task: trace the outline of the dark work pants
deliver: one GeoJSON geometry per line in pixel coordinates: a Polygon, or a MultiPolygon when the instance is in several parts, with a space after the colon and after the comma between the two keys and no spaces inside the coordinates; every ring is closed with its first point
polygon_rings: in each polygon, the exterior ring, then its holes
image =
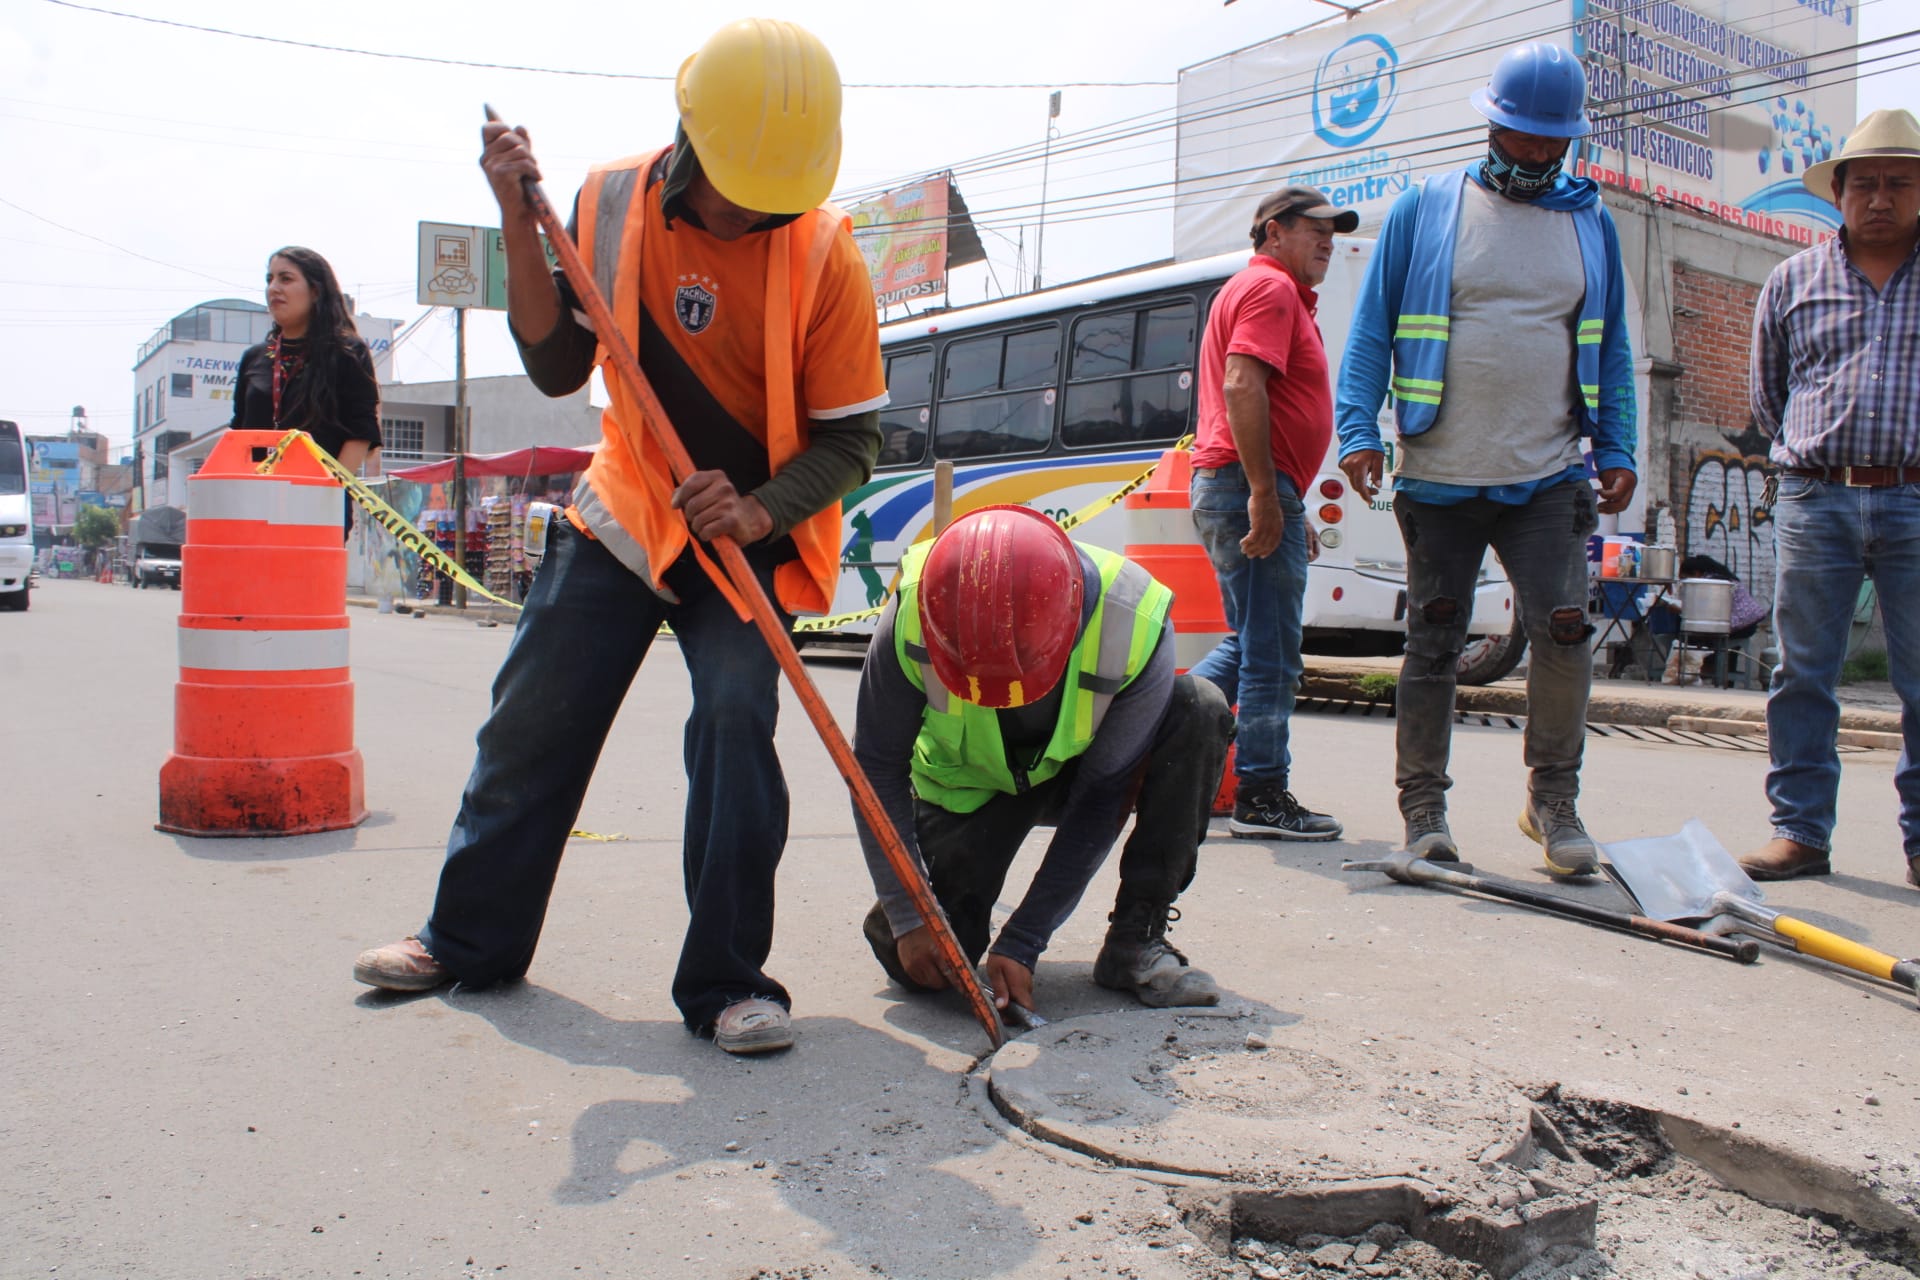
{"type": "MultiPolygon", "coordinates": [[[[1149,752],[1134,779],[1132,801],[1135,824],[1122,852],[1117,902],[1171,903],[1190,883],[1196,871],[1198,848],[1206,836],[1212,800],[1220,784],[1234,717],[1218,689],[1208,682],[1183,674],[1175,679],[1172,695],[1149,752]]],[[[932,888],[969,960],[977,964],[991,942],[991,915],[1012,862],[1033,828],[1057,824],[1074,776],[1075,762],[1025,794],[999,795],[971,814],[959,814],[916,800],[916,834],[932,888]]],[[[1125,822],[1125,809],[1112,817],[1116,831],[1125,822]]]]}
{"type": "Polygon", "coordinates": [[[1519,616],[1530,646],[1524,755],[1531,772],[1530,791],[1535,797],[1572,799],[1577,797],[1592,671],[1587,614],[1586,540],[1598,524],[1594,491],[1584,479],[1544,488],[1526,504],[1508,505],[1477,497],[1450,506],[1423,503],[1398,494],[1393,501],[1408,556],[1407,642],[1396,694],[1397,778],[1403,815],[1445,804],[1457,665],[1466,637],[1480,568],[1489,545],[1497,553],[1514,589],[1519,616]]]}
{"type": "Polygon", "coordinates": [[[735,1000],[759,996],[790,1004],[786,990],[763,971],[772,941],[775,875],[787,835],[789,798],[774,744],[780,670],[752,622],[743,622],[689,557],[666,578],[682,602],[670,605],[598,543],[557,522],[494,688],[493,710],[478,734],[478,755],[449,842],[431,919],[419,934],[429,952],[461,981],[478,985],[523,975],[532,959],[562,854],[612,722],[663,621],[671,625],[692,680],[693,706],[683,733],[687,796],[683,838],[683,876],[691,917],[671,992],[689,1028],[703,1029],[735,1000]]]}

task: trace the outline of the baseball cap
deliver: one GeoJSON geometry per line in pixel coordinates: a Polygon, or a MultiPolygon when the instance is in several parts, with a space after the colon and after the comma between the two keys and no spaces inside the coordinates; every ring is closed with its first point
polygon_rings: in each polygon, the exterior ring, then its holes
{"type": "Polygon", "coordinates": [[[1261,202],[1251,229],[1251,237],[1256,246],[1263,238],[1265,224],[1270,220],[1285,216],[1303,216],[1332,221],[1337,233],[1351,233],[1357,229],[1360,219],[1357,211],[1349,209],[1336,209],[1317,187],[1290,185],[1281,188],[1261,202]]]}

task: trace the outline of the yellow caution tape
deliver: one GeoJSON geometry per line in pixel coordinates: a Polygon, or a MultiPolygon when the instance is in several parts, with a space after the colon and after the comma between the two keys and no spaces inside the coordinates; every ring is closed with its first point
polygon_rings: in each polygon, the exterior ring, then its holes
{"type": "MultiPolygon", "coordinates": [[[[1062,530],[1070,530],[1089,521],[1123,500],[1144,485],[1155,473],[1159,465],[1157,461],[1113,492],[1099,499],[1060,521],[1062,530]]],[[[834,630],[851,623],[876,618],[884,611],[886,600],[882,604],[862,611],[826,617],[801,619],[793,625],[794,632],[814,632],[834,630]]],[[[1189,433],[1169,447],[1170,452],[1189,452],[1195,441],[1195,436],[1189,433]]],[[[889,589],[888,598],[893,594],[889,589]]]]}
{"type": "MultiPolygon", "coordinates": [[[[297,442],[305,445],[326,470],[340,481],[354,501],[368,513],[369,518],[441,574],[489,599],[517,610],[523,606],[490,592],[456,562],[342,465],[312,442],[304,431],[291,431],[272,447],[255,471],[269,475],[287,449],[297,442]]],[[[1060,521],[1062,530],[1071,530],[1105,512],[1142,487],[1157,471],[1158,460],[1119,488],[1060,521]]],[[[881,604],[858,612],[795,620],[793,632],[822,632],[878,617],[887,605],[884,598],[881,604]]],[[[1190,451],[1196,438],[1190,433],[1170,446],[1169,452],[1190,451]]]]}
{"type": "Polygon", "coordinates": [[[630,838],[623,833],[601,834],[578,829],[569,831],[569,838],[598,842],[624,842],[630,838]]]}
{"type": "Polygon", "coordinates": [[[296,443],[303,444],[328,472],[343,485],[352,499],[367,513],[371,521],[394,536],[401,546],[414,553],[439,573],[487,599],[516,610],[522,605],[491,592],[475,579],[455,560],[378,496],[370,487],[315,444],[304,431],[290,432],[273,446],[255,470],[261,474],[270,474],[288,449],[296,443]]]}

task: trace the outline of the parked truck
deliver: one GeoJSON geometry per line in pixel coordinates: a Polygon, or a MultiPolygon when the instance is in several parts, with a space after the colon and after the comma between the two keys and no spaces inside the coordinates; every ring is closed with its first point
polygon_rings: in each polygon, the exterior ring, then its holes
{"type": "Polygon", "coordinates": [[[132,550],[130,585],[137,588],[167,584],[177,590],[181,588],[181,549],[186,539],[186,514],[182,508],[163,506],[147,510],[134,520],[129,534],[132,550]]]}

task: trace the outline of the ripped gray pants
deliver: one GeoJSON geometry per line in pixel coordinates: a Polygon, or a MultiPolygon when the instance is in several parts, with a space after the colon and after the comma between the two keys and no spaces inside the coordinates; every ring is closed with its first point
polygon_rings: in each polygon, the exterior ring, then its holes
{"type": "Polygon", "coordinates": [[[1579,480],[1546,487],[1525,504],[1504,504],[1480,497],[1441,506],[1396,495],[1393,502],[1408,557],[1407,645],[1396,694],[1397,778],[1402,814],[1446,804],[1456,665],[1465,642],[1478,571],[1489,546],[1495,551],[1512,585],[1530,650],[1524,760],[1531,772],[1530,794],[1543,798],[1576,798],[1592,672],[1585,541],[1597,528],[1596,496],[1589,483],[1579,480]]]}

